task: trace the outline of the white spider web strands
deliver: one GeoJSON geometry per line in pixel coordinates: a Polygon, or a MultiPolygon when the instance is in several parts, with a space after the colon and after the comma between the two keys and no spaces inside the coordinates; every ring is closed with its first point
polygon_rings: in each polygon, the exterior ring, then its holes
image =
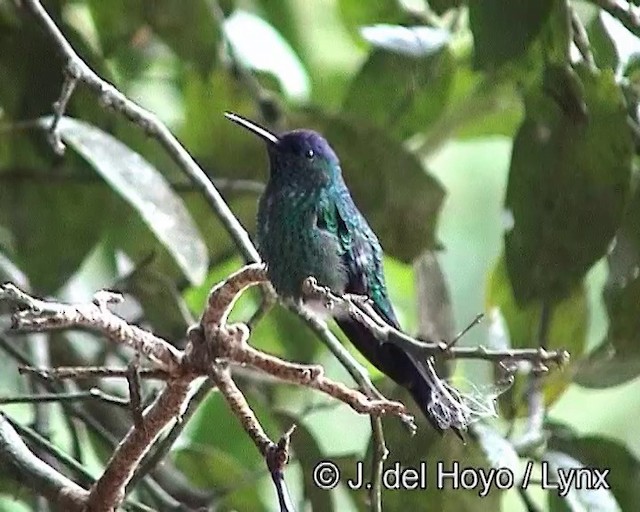
{"type": "Polygon", "coordinates": [[[432,386],[432,393],[430,402],[427,407],[427,411],[434,419],[440,428],[445,429],[454,428],[462,431],[466,430],[470,425],[486,418],[498,417],[497,404],[497,398],[511,387],[514,379],[510,376],[501,380],[494,385],[477,386],[468,379],[460,378],[443,379],[437,376],[432,357],[427,362],[427,368],[432,386]]]}

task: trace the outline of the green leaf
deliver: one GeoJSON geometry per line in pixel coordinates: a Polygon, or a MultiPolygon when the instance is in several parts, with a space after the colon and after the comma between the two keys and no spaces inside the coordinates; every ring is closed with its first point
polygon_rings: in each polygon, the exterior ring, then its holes
{"type": "Polygon", "coordinates": [[[305,500],[310,504],[312,510],[316,510],[330,512],[334,509],[331,493],[318,487],[313,478],[313,469],[318,463],[326,458],[312,433],[299,421],[295,417],[285,414],[278,414],[282,419],[281,424],[296,424],[296,429],[292,437],[293,457],[300,462],[302,469],[302,477],[305,500]]]}
{"type": "Polygon", "coordinates": [[[181,60],[191,63],[204,75],[210,72],[217,58],[219,38],[220,36],[218,26],[206,0],[191,0],[187,2],[180,0],[143,0],[144,18],[154,31],[175,53],[181,60]]]}
{"type": "Polygon", "coordinates": [[[640,461],[624,446],[615,440],[605,437],[592,435],[586,436],[578,436],[570,430],[560,425],[551,425],[551,436],[548,442],[549,449],[562,452],[580,461],[581,465],[594,468],[611,470],[606,477],[607,482],[611,487],[611,492],[621,509],[625,511],[635,511],[640,500],[640,461]]]}
{"type": "Polygon", "coordinates": [[[214,489],[222,496],[216,500],[216,510],[226,511],[239,510],[265,511],[269,510],[262,500],[256,484],[255,475],[242,466],[233,455],[217,447],[205,446],[196,446],[178,449],[174,455],[176,465],[189,479],[191,483],[200,488],[208,491],[214,489]]]}
{"type": "MultiPolygon", "coordinates": [[[[493,487],[486,497],[479,497],[480,486],[470,489],[457,488],[453,489],[450,484],[452,480],[447,480],[443,489],[436,488],[437,464],[441,463],[445,471],[450,471],[454,463],[458,463],[460,469],[469,468],[490,468],[478,443],[470,439],[464,444],[454,435],[440,435],[418,418],[419,426],[417,433],[413,438],[399,421],[390,420],[384,422],[384,432],[388,448],[391,454],[386,465],[390,468],[396,460],[403,467],[419,468],[421,464],[426,464],[428,489],[417,491],[383,490],[382,498],[383,510],[387,512],[397,512],[409,510],[425,510],[425,504],[429,504],[427,509],[442,512],[493,512],[500,510],[501,492],[493,487]]],[[[370,443],[365,464],[366,477],[369,475],[373,444],[370,443]]]]}
{"type": "Polygon", "coordinates": [[[379,237],[386,252],[404,262],[410,262],[425,249],[436,246],[435,233],[436,222],[444,195],[444,190],[438,181],[426,172],[419,160],[400,143],[389,137],[384,130],[372,127],[359,119],[332,116],[318,111],[305,111],[294,117],[296,125],[314,128],[324,134],[340,158],[345,180],[354,197],[355,201],[379,237]]]}
{"type": "Polygon", "coordinates": [[[640,267],[640,188],[636,188],[625,213],[623,222],[616,236],[613,248],[608,255],[609,275],[603,291],[603,297],[609,321],[608,332],[598,348],[581,364],[574,380],[581,385],[593,388],[604,388],[619,385],[640,375],[640,277],[637,272],[640,267]]]}
{"type": "MultiPolygon", "coordinates": [[[[7,181],[0,184],[0,223],[10,229],[13,236],[12,260],[29,277],[32,287],[45,293],[54,293],[78,267],[87,254],[100,239],[100,234],[109,221],[110,215],[114,213],[112,195],[105,187],[73,183],[52,183],[45,179],[7,181]]],[[[47,168],[40,173],[46,177],[47,168]]]]}
{"type": "Polygon", "coordinates": [[[616,71],[619,61],[619,56],[615,45],[608,30],[605,28],[601,15],[595,15],[587,27],[587,31],[592,52],[597,66],[602,69],[607,68],[616,71]]]}
{"type": "MultiPolygon", "coordinates": [[[[163,176],[138,154],[110,135],[95,127],[81,121],[64,117],[59,124],[59,131],[64,141],[71,145],[105,180],[119,194],[139,213],[149,227],[174,258],[177,263],[191,282],[199,284],[204,278],[208,264],[207,249],[188,211],[179,197],[173,191],[163,176]]],[[[43,126],[47,126],[51,118],[44,118],[41,122],[43,126]]]]}
{"type": "Polygon", "coordinates": [[[142,268],[137,268],[122,280],[117,288],[134,296],[142,307],[146,321],[156,335],[173,342],[177,342],[185,337],[188,327],[193,324],[194,320],[187,307],[174,282],[167,276],[157,270],[143,263],[142,268]]]}
{"type": "MultiPolygon", "coordinates": [[[[549,495],[550,512],[581,512],[585,510],[595,510],[599,512],[619,512],[620,508],[610,490],[598,488],[599,489],[592,489],[587,486],[573,484],[563,497],[560,496],[558,491],[550,490],[549,495]]],[[[558,481],[558,470],[578,470],[584,468],[584,465],[578,460],[560,451],[546,451],[543,461],[549,469],[549,477],[554,481],[558,481]]]]}
{"type": "Polygon", "coordinates": [[[106,2],[99,0],[87,0],[86,4],[91,13],[102,52],[107,57],[118,55],[122,56],[126,55],[139,63],[142,56],[136,50],[138,45],[134,43],[136,32],[140,30],[144,23],[143,11],[140,2],[131,2],[127,0],[113,0],[106,2]],[[126,12],[126,16],[122,15],[126,12]]]}
{"type": "Polygon", "coordinates": [[[339,0],[338,3],[340,14],[345,25],[354,36],[358,35],[361,27],[367,25],[386,22],[391,23],[400,22],[403,18],[403,13],[399,6],[398,2],[390,2],[386,0],[368,0],[366,3],[359,0],[339,0]]]}
{"type": "Polygon", "coordinates": [[[522,58],[538,40],[542,46],[542,56],[548,57],[552,61],[566,61],[565,57],[568,53],[569,41],[568,19],[564,0],[540,0],[533,2],[526,0],[470,0],[469,5],[469,20],[474,39],[474,62],[477,67],[484,70],[494,70],[511,61],[522,58]]]}
{"type": "Polygon", "coordinates": [[[541,92],[532,93],[527,100],[527,114],[514,142],[505,204],[513,216],[514,226],[505,236],[507,270],[518,302],[522,305],[537,299],[558,300],[565,296],[580,282],[593,263],[603,256],[621,220],[628,194],[633,146],[627,125],[624,101],[611,72],[594,73],[580,66],[576,71],[584,95],[582,101],[586,113],[581,113],[575,87],[563,81],[553,81],[560,75],[554,74],[550,79],[553,83],[544,85],[547,91],[553,91],[554,99],[541,92]]]}
{"type": "Polygon", "coordinates": [[[225,21],[225,30],[237,58],[249,68],[258,71],[272,74],[279,81],[281,88],[288,98],[299,102],[308,101],[311,87],[308,75],[302,63],[290,45],[270,24],[260,17],[242,10],[238,10],[225,21]],[[246,35],[252,33],[252,38],[246,35]]]}
{"type": "Polygon", "coordinates": [[[513,445],[502,435],[488,424],[480,423],[476,423],[471,426],[471,430],[477,438],[479,445],[491,467],[496,468],[508,468],[513,474],[517,474],[520,468],[520,459],[513,445]]]}
{"type": "Polygon", "coordinates": [[[435,50],[425,55],[415,56],[379,49],[373,51],[352,82],[343,106],[344,113],[355,118],[361,118],[403,139],[418,131],[424,131],[443,111],[448,101],[454,70],[454,60],[447,48],[435,50]]]}
{"type": "MultiPolygon", "coordinates": [[[[569,367],[563,370],[553,369],[545,379],[544,393],[546,403],[551,404],[561,395],[571,382],[571,365],[575,364],[585,350],[587,326],[589,315],[586,292],[583,285],[579,285],[562,301],[554,305],[548,335],[548,349],[567,349],[571,356],[569,367]]],[[[538,334],[540,319],[541,303],[537,301],[524,306],[519,305],[516,300],[508,277],[503,256],[501,257],[489,276],[486,303],[487,310],[498,309],[506,323],[512,348],[529,348],[539,346],[538,334]]],[[[499,398],[501,414],[508,418],[526,415],[526,405],[520,402],[520,398],[526,389],[527,379],[522,375],[517,375],[514,385],[499,398]]]]}

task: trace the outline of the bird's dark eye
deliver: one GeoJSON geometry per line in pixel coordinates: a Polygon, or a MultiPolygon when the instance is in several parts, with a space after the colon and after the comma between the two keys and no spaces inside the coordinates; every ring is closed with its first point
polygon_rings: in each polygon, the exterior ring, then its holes
{"type": "Polygon", "coordinates": [[[306,158],[310,160],[314,158],[315,154],[313,150],[312,149],[308,149],[305,154],[306,158]]]}

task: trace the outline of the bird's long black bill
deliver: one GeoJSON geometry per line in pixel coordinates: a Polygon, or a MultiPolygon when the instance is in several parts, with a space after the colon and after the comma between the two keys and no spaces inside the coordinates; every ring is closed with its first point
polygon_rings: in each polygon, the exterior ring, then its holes
{"type": "Polygon", "coordinates": [[[242,127],[250,131],[269,143],[272,144],[277,144],[279,140],[277,136],[265,128],[250,120],[231,112],[225,112],[225,117],[242,127]]]}

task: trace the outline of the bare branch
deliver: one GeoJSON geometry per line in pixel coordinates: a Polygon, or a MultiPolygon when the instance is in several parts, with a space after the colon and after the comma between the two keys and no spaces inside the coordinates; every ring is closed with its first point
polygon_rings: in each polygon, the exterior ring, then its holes
{"type": "Polygon", "coordinates": [[[378,417],[371,417],[372,439],[374,446],[371,473],[371,483],[370,494],[371,508],[372,512],[382,512],[382,476],[384,465],[389,453],[385,442],[381,419],[378,417]]]}
{"type": "Polygon", "coordinates": [[[210,377],[217,386],[232,411],[239,420],[245,432],[249,435],[264,458],[273,480],[278,495],[281,512],[290,512],[294,510],[290,496],[283,477],[283,471],[289,457],[289,438],[295,426],[285,433],[278,444],[273,443],[267,435],[241,392],[232,379],[228,369],[213,366],[210,373],[210,377]]]}
{"type": "Polygon", "coordinates": [[[13,314],[14,329],[30,332],[67,328],[88,328],[102,333],[115,343],[124,344],[131,347],[165,370],[171,372],[179,366],[181,354],[177,349],[162,339],[138,327],[131,325],[107,309],[107,304],[120,300],[121,296],[105,291],[96,293],[93,304],[78,304],[72,305],[49,302],[37,299],[22,291],[9,282],[0,287],[0,300],[6,300],[21,304],[25,308],[13,314]]]}
{"type": "Polygon", "coordinates": [[[169,382],[156,399],[143,414],[144,423],[141,428],[131,428],[114,452],[103,474],[91,489],[87,502],[87,507],[93,512],[109,512],[124,500],[126,486],[130,480],[136,467],[150,448],[162,430],[169,422],[180,414],[186,397],[191,379],[187,378],[178,379],[169,382]]]}
{"type": "Polygon", "coordinates": [[[637,36],[640,36],[640,8],[631,2],[624,0],[591,0],[591,2],[598,6],[618,20],[631,32],[637,36]]]}
{"type": "MultiPolygon", "coordinates": [[[[20,374],[36,374],[45,379],[56,380],[74,379],[76,380],[96,378],[127,378],[128,368],[100,367],[68,367],[46,368],[38,368],[31,366],[20,366],[18,369],[20,374]]],[[[140,378],[145,379],[168,380],[171,375],[164,370],[158,369],[139,369],[138,374],[140,378]]]]}
{"type": "Polygon", "coordinates": [[[83,391],[64,393],[52,393],[29,395],[19,395],[7,397],[0,397],[0,405],[23,403],[44,403],[81,400],[90,399],[97,399],[113,405],[128,407],[129,401],[107,393],[97,388],[92,388],[87,391],[83,391]]]}

